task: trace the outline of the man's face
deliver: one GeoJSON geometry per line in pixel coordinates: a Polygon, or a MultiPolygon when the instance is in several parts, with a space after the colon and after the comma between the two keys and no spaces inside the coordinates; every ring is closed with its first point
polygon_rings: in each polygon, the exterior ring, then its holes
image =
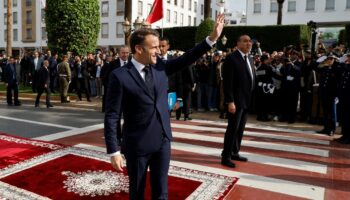
{"type": "Polygon", "coordinates": [[[46,68],[47,67],[49,66],[49,63],[46,59],[43,64],[46,68]]]}
{"type": "Polygon", "coordinates": [[[161,55],[164,56],[167,52],[170,46],[166,40],[163,40],[159,41],[159,47],[161,55]]]}
{"type": "Polygon", "coordinates": [[[159,38],[153,35],[148,35],[145,37],[144,44],[142,45],[136,45],[136,53],[139,54],[140,60],[143,62],[141,63],[147,65],[150,64],[156,64],[158,54],[160,54],[159,45],[159,38]]]}
{"type": "Polygon", "coordinates": [[[127,60],[129,56],[129,48],[125,47],[122,47],[120,50],[119,55],[121,60],[126,61],[127,61],[127,60]]]}
{"type": "Polygon", "coordinates": [[[11,58],[10,61],[11,64],[15,64],[15,59],[13,58],[11,58]]]}
{"type": "Polygon", "coordinates": [[[249,53],[252,47],[252,43],[251,39],[248,35],[245,35],[241,36],[237,44],[238,49],[242,51],[242,52],[246,54],[249,53]]]}
{"type": "Polygon", "coordinates": [[[38,58],[39,54],[36,52],[34,55],[35,58],[38,58]]]}

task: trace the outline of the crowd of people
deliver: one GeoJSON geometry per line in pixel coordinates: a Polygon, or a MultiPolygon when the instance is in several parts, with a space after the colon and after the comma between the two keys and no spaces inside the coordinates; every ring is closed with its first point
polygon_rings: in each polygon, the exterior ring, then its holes
{"type": "MultiPolygon", "coordinates": [[[[343,115],[344,100],[349,98],[349,88],[347,80],[349,76],[350,55],[343,45],[326,47],[321,42],[317,46],[314,56],[306,45],[298,47],[288,46],[281,51],[266,52],[260,47],[260,43],[256,41],[251,52],[256,71],[255,91],[250,112],[256,112],[258,121],[268,121],[272,120],[291,123],[298,121],[313,123],[324,124],[324,129],[318,132],[332,135],[335,131],[337,122],[341,122],[343,115]]],[[[83,94],[90,103],[92,97],[103,98],[102,111],[104,111],[105,100],[104,95],[107,91],[108,77],[112,70],[124,65],[130,60],[130,51],[128,46],[123,46],[117,51],[89,53],[85,56],[76,56],[69,54],[59,59],[57,54],[34,52],[26,52],[22,58],[6,58],[1,55],[1,80],[6,82],[8,86],[7,101],[8,105],[20,105],[18,98],[18,83],[24,86],[30,86],[33,92],[39,93],[34,105],[38,108],[41,94],[46,91],[46,104],[48,108],[53,106],[50,102],[50,93],[60,92],[61,103],[69,103],[68,93],[76,93],[78,101],[83,100],[83,94]],[[12,76],[14,80],[7,80],[12,76]],[[14,97],[12,101],[12,92],[14,97]]],[[[195,110],[199,112],[208,111],[220,111],[219,118],[226,118],[226,108],[224,100],[222,66],[227,55],[237,49],[233,49],[210,51],[184,70],[169,77],[169,91],[178,93],[177,102],[173,110],[176,110],[176,119],[180,119],[182,112],[184,120],[191,120],[190,113],[195,110]]],[[[169,51],[170,47],[168,38],[160,38],[160,55],[163,60],[173,59],[181,55],[181,51],[175,50],[169,51]]]]}

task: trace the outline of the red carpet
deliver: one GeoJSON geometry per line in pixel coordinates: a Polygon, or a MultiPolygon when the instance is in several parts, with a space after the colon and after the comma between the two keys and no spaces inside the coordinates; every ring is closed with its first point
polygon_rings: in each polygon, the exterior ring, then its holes
{"type": "MultiPolygon", "coordinates": [[[[0,135],[0,199],[111,199],[128,199],[128,179],[127,174],[115,173],[110,164],[108,156],[104,153],[72,147],[14,137],[6,135],[0,135]]],[[[171,166],[169,172],[169,199],[177,200],[186,199],[223,199],[232,188],[237,181],[237,178],[230,177],[173,166],[171,166]]],[[[147,185],[145,198],[149,200],[150,192],[149,185],[147,185]]]]}

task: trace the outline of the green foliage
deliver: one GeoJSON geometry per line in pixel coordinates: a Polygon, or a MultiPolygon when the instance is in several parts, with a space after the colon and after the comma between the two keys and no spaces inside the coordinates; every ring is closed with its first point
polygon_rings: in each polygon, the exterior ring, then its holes
{"type": "Polygon", "coordinates": [[[214,25],[214,21],[209,18],[208,18],[201,22],[197,29],[195,37],[195,42],[198,43],[205,39],[211,32],[213,29],[214,25]]]}
{"type": "Polygon", "coordinates": [[[338,40],[338,44],[345,44],[346,40],[346,31],[347,30],[343,29],[339,31],[338,40]]]}
{"type": "MultiPolygon", "coordinates": [[[[261,44],[263,51],[283,50],[283,47],[290,45],[298,46],[301,44],[309,44],[310,38],[310,32],[309,28],[305,25],[284,25],[280,26],[229,26],[224,28],[222,35],[226,36],[228,40],[225,46],[227,48],[232,48],[236,45],[236,41],[239,36],[243,34],[248,34],[253,39],[258,40],[261,44]]],[[[170,39],[171,49],[176,49],[187,50],[192,48],[197,43],[201,41],[196,39],[196,27],[178,27],[172,28],[164,29],[164,36],[170,39]]],[[[209,35],[210,31],[202,35],[202,40],[209,35]]],[[[222,46],[221,42],[217,42],[221,50],[222,46]]]]}
{"type": "Polygon", "coordinates": [[[350,24],[346,24],[345,29],[346,30],[345,32],[346,44],[348,48],[350,45],[350,24]]]}
{"type": "Polygon", "coordinates": [[[69,51],[79,55],[82,55],[95,50],[97,43],[98,36],[100,28],[99,0],[47,0],[47,5],[45,14],[46,28],[48,36],[48,46],[53,52],[57,52],[60,54],[65,54],[69,51]]]}

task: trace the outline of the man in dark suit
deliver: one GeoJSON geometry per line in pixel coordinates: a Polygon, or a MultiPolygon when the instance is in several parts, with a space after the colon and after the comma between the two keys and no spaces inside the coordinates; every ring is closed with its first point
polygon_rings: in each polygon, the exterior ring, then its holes
{"type": "Polygon", "coordinates": [[[222,157],[221,164],[229,167],[234,168],[235,164],[230,160],[246,161],[248,159],[239,155],[243,133],[247,119],[248,109],[251,102],[252,93],[255,85],[255,69],[253,61],[249,54],[253,45],[251,39],[248,35],[241,35],[237,41],[237,50],[231,54],[227,56],[223,65],[223,78],[225,101],[228,107],[228,112],[227,116],[228,120],[228,124],[224,139],[224,147],[222,153],[222,157]]]}
{"type": "Polygon", "coordinates": [[[36,92],[37,86],[37,78],[38,80],[37,74],[39,70],[43,65],[43,59],[39,57],[39,52],[34,52],[33,59],[32,57],[31,64],[31,68],[32,84],[32,88],[33,92],[36,92]]]}
{"type": "Polygon", "coordinates": [[[103,97],[102,104],[102,112],[106,111],[105,110],[105,105],[106,101],[105,98],[107,93],[109,78],[110,75],[113,70],[118,68],[127,64],[130,52],[129,47],[127,46],[121,46],[119,50],[119,58],[112,61],[110,61],[102,67],[101,72],[102,83],[104,87],[103,97]]]}
{"type": "Polygon", "coordinates": [[[90,98],[89,85],[89,75],[86,68],[87,68],[86,63],[84,60],[82,63],[80,56],[76,56],[75,59],[74,68],[77,79],[77,94],[80,102],[81,100],[82,102],[82,92],[84,91],[88,102],[91,102],[90,98]]]}
{"type": "Polygon", "coordinates": [[[14,93],[14,105],[16,106],[20,106],[21,104],[21,103],[18,99],[18,84],[16,68],[16,60],[12,57],[11,57],[4,70],[4,81],[7,88],[7,103],[10,107],[11,106],[13,105],[12,100],[12,89],[14,93]]]}
{"type": "Polygon", "coordinates": [[[130,38],[130,45],[133,57],[129,63],[125,66],[113,71],[110,77],[107,93],[105,119],[105,138],[107,149],[107,153],[111,155],[111,162],[114,168],[118,171],[123,171],[123,160],[120,154],[121,148],[126,159],[128,175],[129,175],[129,189],[130,199],[144,199],[144,193],[146,181],[147,170],[149,166],[152,192],[152,199],[168,199],[168,172],[170,160],[170,141],[172,137],[170,123],[169,111],[167,99],[167,75],[174,73],[181,70],[181,66],[187,66],[192,63],[211,48],[213,44],[219,37],[222,31],[224,24],[224,15],[220,14],[217,18],[214,30],[208,38],[204,41],[183,55],[175,59],[164,62],[158,57],[159,51],[159,34],[155,31],[151,29],[140,29],[135,31],[130,38]],[[117,138],[117,127],[116,122],[121,118],[121,113],[123,113],[124,119],[122,144],[117,138]]]}
{"type": "Polygon", "coordinates": [[[37,90],[38,92],[35,103],[35,107],[39,107],[40,98],[43,92],[45,91],[46,93],[46,104],[47,108],[53,107],[51,103],[50,102],[50,75],[48,67],[49,67],[49,61],[47,60],[46,59],[43,63],[43,67],[40,67],[42,68],[38,70],[37,78],[37,90]]]}

